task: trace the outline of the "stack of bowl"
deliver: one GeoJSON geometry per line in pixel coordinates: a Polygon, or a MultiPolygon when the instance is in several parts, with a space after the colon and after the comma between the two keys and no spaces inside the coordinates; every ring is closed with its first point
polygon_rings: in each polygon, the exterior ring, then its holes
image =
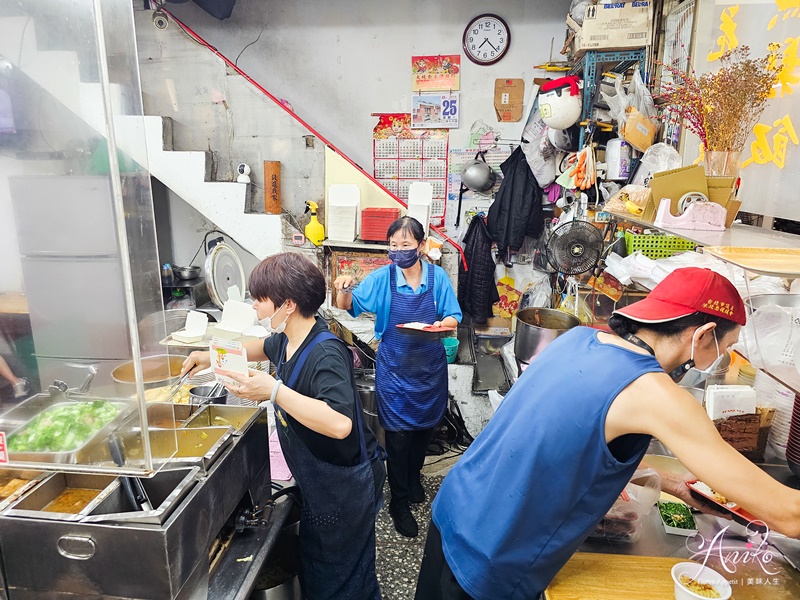
{"type": "Polygon", "coordinates": [[[757,371],[754,385],[759,406],[776,408],[768,439],[768,444],[779,458],[784,459],[786,455],[794,406],[795,395],[790,389],[777,382],[762,371],[757,371]]]}
{"type": "Polygon", "coordinates": [[[800,403],[795,397],[794,408],[792,415],[786,451],[786,458],[789,467],[796,476],[800,477],[800,403]]]}

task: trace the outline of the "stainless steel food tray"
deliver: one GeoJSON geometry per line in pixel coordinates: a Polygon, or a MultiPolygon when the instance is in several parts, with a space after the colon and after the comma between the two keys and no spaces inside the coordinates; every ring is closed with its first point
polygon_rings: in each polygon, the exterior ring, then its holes
{"type": "Polygon", "coordinates": [[[142,483],[154,509],[147,511],[141,511],[133,510],[120,486],[112,493],[107,495],[100,503],[95,505],[89,514],[80,518],[83,523],[105,522],[140,523],[159,525],[164,523],[199,481],[200,468],[195,467],[170,471],[163,471],[148,479],[142,479],[142,483]]]}
{"type": "Polygon", "coordinates": [[[229,446],[233,439],[233,431],[228,427],[205,427],[201,428],[183,428],[175,430],[149,430],[150,445],[155,469],[163,465],[164,469],[173,470],[177,468],[198,467],[204,474],[208,471],[223,451],[229,446]],[[177,441],[177,451],[174,449],[177,441]]]}
{"type": "Polygon", "coordinates": [[[11,516],[60,521],[80,521],[96,507],[119,486],[119,481],[113,476],[92,475],[79,473],[65,473],[61,472],[49,475],[38,485],[12,503],[3,514],[11,516]],[[42,510],[62,492],[70,488],[92,489],[100,492],[79,513],[67,513],[48,512],[42,510]]]}
{"type": "Polygon", "coordinates": [[[198,410],[183,424],[183,428],[212,427],[227,426],[232,428],[234,435],[240,435],[249,428],[252,423],[262,414],[263,409],[259,407],[250,407],[212,404],[208,404],[198,410]]]}
{"type": "MultiPolygon", "coordinates": [[[[119,411],[115,418],[100,429],[78,448],[68,452],[9,452],[9,458],[10,462],[21,461],[40,463],[83,464],[88,464],[94,462],[92,448],[98,444],[105,443],[108,435],[118,427],[134,410],[134,405],[129,402],[105,400],[115,405],[119,411]]],[[[27,426],[37,414],[8,435],[7,440],[27,426]]],[[[73,404],[77,401],[70,401],[48,405],[45,411],[66,404],[73,404]]]]}
{"type": "Polygon", "coordinates": [[[0,483],[4,479],[10,479],[15,478],[27,481],[15,491],[4,498],[0,499],[0,511],[2,511],[24,494],[45,479],[50,474],[39,471],[15,469],[3,469],[0,473],[0,483]]]}

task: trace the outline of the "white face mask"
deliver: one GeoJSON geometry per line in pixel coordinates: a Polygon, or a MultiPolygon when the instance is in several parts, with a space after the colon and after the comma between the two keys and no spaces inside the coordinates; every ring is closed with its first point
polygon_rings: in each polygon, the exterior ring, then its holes
{"type": "Polygon", "coordinates": [[[282,323],[276,327],[272,327],[272,320],[286,303],[285,301],[273,314],[271,317],[266,317],[259,320],[259,324],[263,326],[269,334],[279,334],[285,332],[286,325],[288,318],[288,312],[282,323]]]}
{"type": "MultiPolygon", "coordinates": [[[[687,371],[685,376],[680,381],[680,385],[684,387],[697,387],[703,383],[717,368],[726,356],[720,352],[715,330],[712,330],[718,355],[714,362],[705,369],[698,369],[693,366],[687,371]]],[[[694,347],[695,337],[699,328],[693,336],[690,360],[694,364],[694,347]]]]}

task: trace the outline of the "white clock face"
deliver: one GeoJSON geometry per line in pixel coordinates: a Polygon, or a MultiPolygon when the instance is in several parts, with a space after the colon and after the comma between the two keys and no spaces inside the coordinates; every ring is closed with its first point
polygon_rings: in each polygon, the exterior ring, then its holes
{"type": "Polygon", "coordinates": [[[478,64],[491,64],[501,59],[508,50],[510,39],[510,33],[504,21],[498,17],[491,15],[483,15],[473,20],[464,32],[463,47],[469,58],[478,64]]]}

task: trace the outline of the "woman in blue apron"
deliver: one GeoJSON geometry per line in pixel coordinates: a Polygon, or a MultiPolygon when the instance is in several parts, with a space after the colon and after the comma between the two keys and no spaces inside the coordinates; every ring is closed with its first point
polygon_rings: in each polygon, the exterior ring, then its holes
{"type": "MultiPolygon", "coordinates": [[[[385,472],[382,453],[373,433],[363,421],[355,380],[352,354],[344,343],[328,331],[325,321],[314,316],[326,295],[325,279],[317,267],[298,253],[285,253],[272,256],[261,262],[251,274],[249,286],[260,322],[272,334],[265,341],[245,343],[249,360],[271,360],[276,366],[276,377],[253,370],[248,376],[234,376],[239,385],[228,388],[237,396],[256,401],[274,402],[278,435],[283,453],[302,494],[302,509],[299,540],[300,560],[299,577],[304,596],[309,600],[379,600],[381,596],[375,570],[375,519],[381,504],[385,472]]],[[[209,365],[208,353],[193,353],[186,361],[184,371],[192,372],[209,365]]]]}
{"type": "Polygon", "coordinates": [[[420,476],[429,440],[444,415],[448,397],[447,358],[440,339],[426,339],[400,332],[396,325],[415,322],[454,327],[460,322],[462,314],[449,278],[443,269],[419,260],[424,240],[424,229],[418,221],[410,217],[404,217],[392,223],[388,229],[389,257],[394,263],[374,271],[355,287],[351,275],[339,276],[334,283],[337,290],[337,304],[355,316],[365,311],[376,314],[375,335],[381,342],[377,353],[376,386],[379,421],[386,431],[386,449],[388,456],[388,476],[391,493],[390,513],[397,531],[408,538],[418,535],[418,525],[410,510],[410,503],[424,503],[425,495],[420,476]]]}

